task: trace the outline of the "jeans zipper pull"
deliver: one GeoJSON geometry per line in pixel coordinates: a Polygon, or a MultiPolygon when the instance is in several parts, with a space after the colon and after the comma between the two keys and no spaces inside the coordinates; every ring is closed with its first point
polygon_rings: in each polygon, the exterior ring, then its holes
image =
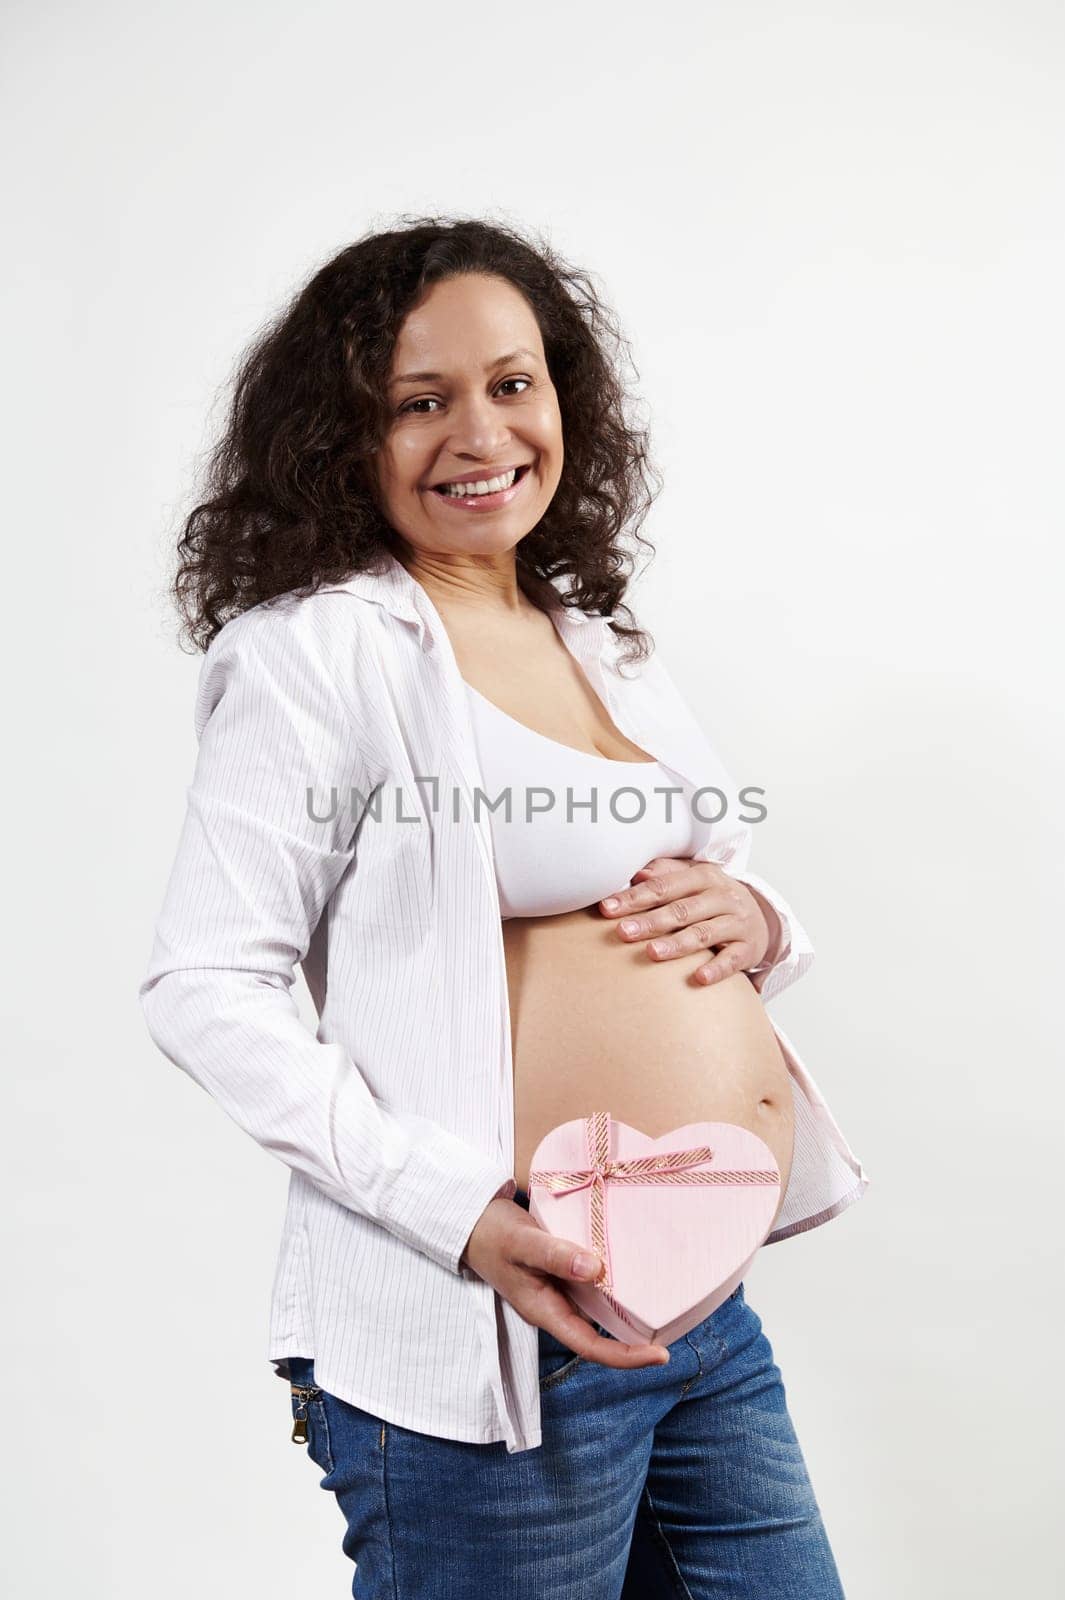
{"type": "Polygon", "coordinates": [[[293,1430],[291,1436],[292,1442],[301,1443],[307,1443],[307,1398],[306,1391],[294,1390],[294,1392],[299,1394],[299,1400],[295,1416],[293,1430]]]}

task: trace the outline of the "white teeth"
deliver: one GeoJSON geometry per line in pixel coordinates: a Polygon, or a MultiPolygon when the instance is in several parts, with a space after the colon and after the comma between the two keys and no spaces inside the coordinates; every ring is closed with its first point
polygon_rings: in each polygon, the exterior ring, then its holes
{"type": "Polygon", "coordinates": [[[452,497],[465,497],[493,493],[510,487],[516,478],[516,468],[504,475],[488,480],[479,480],[472,483],[447,485],[445,492],[452,497]]]}

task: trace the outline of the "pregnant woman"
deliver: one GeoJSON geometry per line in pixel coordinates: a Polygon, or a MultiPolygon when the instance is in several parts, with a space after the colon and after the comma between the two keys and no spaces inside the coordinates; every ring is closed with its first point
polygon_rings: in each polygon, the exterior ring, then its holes
{"type": "Polygon", "coordinates": [[[736,789],[623,598],[624,537],[646,511],[644,438],[628,423],[609,320],[586,277],[508,227],[427,219],[360,240],[319,271],[246,358],[207,500],[187,521],[175,592],[203,659],[195,715],[200,753],[141,1000],[155,1042],[292,1172],[274,1288],[268,1356],[290,1387],[294,1426],[342,1509],[355,1596],[654,1597],[842,1595],[842,1588],[768,1340],[741,1284],[706,1320],[668,1346],[623,1343],[575,1309],[566,1287],[595,1281],[604,1266],[582,1239],[553,1237],[528,1214],[531,1157],[550,1128],[601,1110],[655,1138],[693,1121],[730,1122],[759,1135],[779,1168],[781,1193],[767,1243],[821,1224],[855,1201],[868,1182],[811,1079],[762,1002],[805,970],[813,954],[786,902],[745,868],[752,834],[736,789]],[[315,1034],[302,1024],[290,989],[299,963],[319,1017],[315,1034]]]}

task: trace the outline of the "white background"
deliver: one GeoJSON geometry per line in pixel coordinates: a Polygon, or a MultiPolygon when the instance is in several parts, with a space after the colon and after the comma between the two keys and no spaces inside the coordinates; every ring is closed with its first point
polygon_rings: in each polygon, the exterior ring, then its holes
{"type": "Polygon", "coordinates": [[[152,1046],[136,1001],[195,759],[191,702],[200,658],[181,653],[166,593],[176,535],[241,349],[313,269],[349,241],[408,212],[482,214],[539,231],[596,278],[630,336],[666,487],[645,529],[659,553],[631,593],[693,706],[741,781],[766,785],[771,817],[757,832],[753,866],[790,897],[819,950],[814,971],[774,1005],[873,1180],[864,1200],[837,1220],[760,1254],[747,1285],[771,1341],[850,1600],[970,1600],[1061,1592],[1060,1052],[1054,1016],[1062,879],[1060,691],[1064,17],[1050,1],[674,5],[156,5],[13,4],[4,22],[7,521],[5,547],[8,740],[5,1049],[8,1294],[4,1591],[23,1600],[77,1593],[115,1600],[343,1594],[351,1587],[338,1507],[290,1436],[289,1392],[265,1361],[267,1302],[288,1177],[152,1046]]]}

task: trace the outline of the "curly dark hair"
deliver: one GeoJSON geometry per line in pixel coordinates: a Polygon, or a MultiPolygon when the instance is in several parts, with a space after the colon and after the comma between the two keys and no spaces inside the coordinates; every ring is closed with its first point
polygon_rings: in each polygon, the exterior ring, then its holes
{"type": "Polygon", "coordinates": [[[208,496],[187,515],[178,545],[180,563],[171,588],[189,642],[204,651],[227,620],[257,604],[297,591],[306,594],[372,566],[383,546],[398,555],[403,540],[381,515],[369,461],[385,438],[391,419],[386,387],[400,325],[430,285],[463,273],[496,274],[521,291],[537,319],[560,410],[565,449],[561,480],[547,512],[515,549],[519,585],[536,605],[559,600],[550,580],[561,575],[571,580],[563,602],[609,618],[613,632],[635,643],[624,661],[644,659],[654,644],[622,603],[633,561],[623,542],[628,529],[654,553],[639,529],[662,484],[649,459],[647,431],[632,423],[617,358],[629,348],[585,272],[563,261],[543,238],[525,239],[514,226],[484,220],[405,216],[391,231],[369,233],[325,263],[256,337],[236,368],[225,431],[210,453],[203,486],[208,496]]]}

